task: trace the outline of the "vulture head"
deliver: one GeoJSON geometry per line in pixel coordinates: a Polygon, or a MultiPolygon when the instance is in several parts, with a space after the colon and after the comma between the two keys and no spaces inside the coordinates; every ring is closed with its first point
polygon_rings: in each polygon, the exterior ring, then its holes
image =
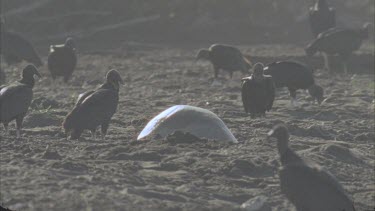
{"type": "Polygon", "coordinates": [[[274,126],[272,130],[267,133],[269,139],[276,139],[277,141],[277,146],[280,154],[282,154],[287,150],[289,141],[289,132],[285,124],[279,124],[275,126],[274,126]]]}
{"type": "Polygon", "coordinates": [[[34,65],[28,64],[30,65],[28,65],[23,69],[22,74],[22,78],[29,79],[34,78],[34,75],[37,75],[40,79],[41,77],[41,76],[37,69],[34,65]]]}
{"type": "Polygon", "coordinates": [[[75,49],[76,47],[76,45],[74,39],[70,37],[68,37],[65,42],[65,46],[71,48],[71,49],[75,49]]]}
{"type": "Polygon", "coordinates": [[[264,76],[264,65],[261,63],[256,63],[253,68],[253,76],[255,80],[262,80],[264,76]]]}
{"type": "Polygon", "coordinates": [[[120,84],[123,84],[124,83],[118,71],[114,69],[113,69],[109,71],[108,72],[106,75],[106,79],[107,83],[110,83],[111,84],[118,89],[120,84]]]}
{"type": "Polygon", "coordinates": [[[202,60],[200,59],[205,60],[209,60],[209,57],[210,51],[206,49],[200,49],[197,54],[196,56],[196,60],[202,60]]]}

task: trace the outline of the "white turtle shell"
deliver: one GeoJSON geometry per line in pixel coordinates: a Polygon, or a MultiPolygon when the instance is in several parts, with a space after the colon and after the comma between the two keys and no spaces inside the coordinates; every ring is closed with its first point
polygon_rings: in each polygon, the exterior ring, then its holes
{"type": "Polygon", "coordinates": [[[157,134],[163,138],[171,134],[176,131],[187,132],[199,138],[203,138],[226,142],[238,143],[237,139],[233,135],[221,119],[215,114],[208,110],[197,107],[190,106],[186,105],[177,105],[167,109],[159,114],[150,121],[138,136],[137,140],[141,140],[148,136],[152,134],[156,135],[157,134]]]}

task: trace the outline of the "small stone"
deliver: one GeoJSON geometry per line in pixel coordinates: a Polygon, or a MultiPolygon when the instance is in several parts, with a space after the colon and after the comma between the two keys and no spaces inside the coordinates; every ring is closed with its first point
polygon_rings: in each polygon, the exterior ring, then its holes
{"type": "Polygon", "coordinates": [[[270,206],[267,203],[267,197],[261,195],[250,199],[242,204],[240,208],[245,211],[270,211],[272,210],[270,206]]]}

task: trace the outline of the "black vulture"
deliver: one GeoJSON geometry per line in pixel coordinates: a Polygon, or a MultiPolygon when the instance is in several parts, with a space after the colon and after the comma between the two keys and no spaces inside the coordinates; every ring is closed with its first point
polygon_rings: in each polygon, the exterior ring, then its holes
{"type": "Polygon", "coordinates": [[[272,107],[275,96],[275,90],[274,83],[271,76],[264,76],[263,71],[264,66],[260,63],[254,64],[254,73],[250,77],[242,78],[242,88],[241,90],[243,106],[246,113],[250,113],[251,117],[253,118],[259,115],[264,116],[266,111],[270,111],[272,107]]]}
{"type": "Polygon", "coordinates": [[[283,124],[278,124],[268,134],[269,139],[277,139],[277,146],[281,163],[281,167],[279,171],[280,187],[282,192],[288,199],[296,207],[297,211],[355,211],[353,202],[333,175],[319,166],[310,162],[306,162],[301,158],[288,146],[289,138],[289,133],[287,127],[283,124]]]}
{"type": "Polygon", "coordinates": [[[68,137],[70,134],[70,139],[79,139],[79,138],[84,130],[87,129],[91,131],[94,139],[95,139],[96,130],[98,126],[101,126],[102,138],[104,139],[108,129],[110,121],[114,113],[116,112],[119,99],[119,84],[123,84],[120,74],[115,70],[110,70],[106,76],[106,82],[102,85],[95,91],[88,91],[80,95],[73,109],[66,117],[63,123],[63,127],[68,137]]]}
{"type": "Polygon", "coordinates": [[[369,28],[371,24],[366,23],[362,28],[358,29],[348,29],[332,28],[326,31],[319,34],[317,38],[312,41],[305,49],[307,56],[311,57],[317,52],[322,52],[324,56],[325,62],[325,68],[330,71],[330,64],[329,66],[328,56],[338,55],[342,61],[344,67],[344,71],[346,75],[348,72],[347,65],[347,61],[353,52],[359,49],[361,45],[363,40],[368,38],[369,34],[369,28]]]}
{"type": "Polygon", "coordinates": [[[5,134],[9,133],[8,132],[8,125],[12,120],[16,120],[17,130],[17,138],[19,138],[21,134],[22,123],[25,116],[27,112],[33,98],[33,92],[32,90],[35,84],[34,75],[41,77],[38,71],[34,65],[29,65],[24,68],[22,72],[22,76],[21,80],[13,84],[5,86],[0,86],[0,123],[3,123],[5,130],[5,134]]]}
{"type": "Polygon", "coordinates": [[[0,211],[14,211],[10,209],[2,206],[0,204],[0,211]]]}
{"type": "Polygon", "coordinates": [[[74,39],[70,38],[67,38],[65,44],[61,45],[51,45],[50,48],[50,52],[48,58],[48,68],[50,72],[53,79],[54,80],[55,80],[57,76],[63,76],[64,78],[64,82],[66,83],[70,78],[76,66],[77,62],[77,58],[74,39]]]}
{"type": "Polygon", "coordinates": [[[326,0],[316,0],[314,6],[310,7],[309,14],[309,19],[311,30],[315,37],[319,35],[318,34],[336,26],[335,10],[331,7],[329,7],[326,0]]]}
{"type": "Polygon", "coordinates": [[[197,60],[201,59],[208,60],[212,63],[214,70],[214,77],[217,78],[219,70],[224,70],[229,72],[231,79],[234,71],[240,71],[244,73],[248,73],[249,69],[251,68],[251,64],[242,54],[239,49],[232,46],[219,44],[214,44],[208,49],[200,49],[196,57],[197,60]]]}
{"type": "Polygon", "coordinates": [[[6,62],[10,65],[18,63],[24,60],[28,62],[33,64],[38,67],[42,66],[43,64],[40,58],[32,45],[29,41],[19,34],[12,32],[6,31],[5,24],[1,20],[1,38],[0,53],[4,58],[6,62]]]}
{"type": "Polygon", "coordinates": [[[300,89],[308,90],[309,94],[313,97],[314,103],[316,99],[319,105],[324,99],[323,95],[324,93],[323,88],[315,83],[313,73],[313,69],[308,67],[305,65],[297,62],[289,61],[278,61],[267,65],[264,69],[264,75],[271,75],[274,81],[276,88],[287,87],[290,93],[292,106],[296,106],[296,91],[300,89]]]}
{"type": "Polygon", "coordinates": [[[4,84],[6,80],[5,72],[1,69],[1,66],[0,69],[0,85],[4,84]]]}

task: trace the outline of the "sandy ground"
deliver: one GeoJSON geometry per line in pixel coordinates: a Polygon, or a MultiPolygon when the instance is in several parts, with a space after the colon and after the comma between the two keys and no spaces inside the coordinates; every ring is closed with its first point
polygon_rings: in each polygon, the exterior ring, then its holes
{"type": "MultiPolygon", "coordinates": [[[[44,78],[38,81],[34,89],[34,103],[26,119],[22,139],[16,141],[14,125],[11,129],[12,137],[4,137],[1,128],[0,167],[0,202],[15,210],[238,210],[241,204],[251,198],[262,195],[268,197],[267,203],[275,210],[291,210],[292,206],[280,192],[278,174],[279,162],[275,143],[265,139],[266,133],[277,123],[282,121],[288,124],[291,135],[291,146],[298,154],[323,166],[335,175],[354,200],[357,210],[372,210],[375,206],[374,77],[373,64],[356,67],[352,64],[350,76],[330,76],[320,69],[315,72],[318,83],[324,87],[327,100],[321,107],[310,104],[308,95],[300,90],[298,97],[302,107],[297,109],[291,107],[287,90],[278,90],[277,99],[272,110],[265,119],[252,119],[244,114],[240,94],[240,80],[243,75],[237,72],[232,80],[227,73],[221,73],[220,86],[211,86],[213,80],[211,65],[205,62],[194,63],[195,50],[186,49],[162,48],[156,46],[128,46],[116,51],[110,51],[80,54],[78,67],[71,82],[67,85],[52,82],[46,67],[40,68],[44,78]],[[64,117],[73,106],[78,94],[97,87],[103,80],[106,71],[112,68],[119,69],[126,84],[121,88],[118,111],[113,118],[106,141],[92,139],[88,132],[78,141],[66,140],[60,126],[64,117]],[[163,110],[175,104],[186,104],[209,109],[222,118],[238,140],[240,144],[221,144],[214,141],[198,140],[176,136],[163,140],[136,141],[136,137],[150,119],[163,110]]],[[[268,47],[244,46],[240,48],[254,56],[262,56],[264,61],[275,60],[276,55],[302,56],[303,48],[284,46],[268,47]]],[[[10,81],[16,80],[24,63],[14,67],[3,65],[10,81]]],[[[361,52],[354,58],[361,57],[361,52]]]]}

